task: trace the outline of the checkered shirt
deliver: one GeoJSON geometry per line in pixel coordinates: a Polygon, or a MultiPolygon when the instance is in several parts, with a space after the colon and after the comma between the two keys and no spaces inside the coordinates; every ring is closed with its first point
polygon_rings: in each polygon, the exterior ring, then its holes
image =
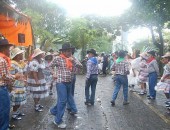
{"type": "Polygon", "coordinates": [[[7,76],[9,74],[8,71],[8,66],[6,61],[1,57],[0,58],[0,86],[6,85],[6,83],[4,79],[2,79],[3,76],[7,76]]]}
{"type": "Polygon", "coordinates": [[[63,57],[58,56],[56,57],[55,57],[50,66],[54,68],[56,65],[56,74],[57,78],[56,82],[58,83],[65,82],[71,82],[73,77],[71,76],[73,75],[71,71],[67,68],[65,59],[61,58],[63,57]]]}
{"type": "Polygon", "coordinates": [[[90,77],[90,75],[97,74],[98,74],[98,64],[94,64],[91,60],[88,60],[87,63],[87,71],[86,78],[89,79],[90,77]]]}
{"type": "Polygon", "coordinates": [[[124,61],[121,62],[117,63],[116,63],[113,65],[112,70],[115,71],[115,74],[126,75],[129,73],[129,66],[128,62],[124,61]]]}

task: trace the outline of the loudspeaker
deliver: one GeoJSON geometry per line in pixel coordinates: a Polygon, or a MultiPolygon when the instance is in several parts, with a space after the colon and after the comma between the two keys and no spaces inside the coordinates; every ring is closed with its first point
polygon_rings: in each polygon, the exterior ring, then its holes
{"type": "Polygon", "coordinates": [[[25,43],[25,34],[19,33],[18,34],[18,42],[21,43],[25,43]]]}

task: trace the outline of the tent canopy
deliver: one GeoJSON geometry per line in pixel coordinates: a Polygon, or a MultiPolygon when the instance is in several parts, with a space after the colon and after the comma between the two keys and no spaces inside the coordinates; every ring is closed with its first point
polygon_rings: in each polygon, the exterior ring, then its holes
{"type": "Polygon", "coordinates": [[[23,14],[17,11],[13,8],[4,2],[0,2],[0,34],[1,34],[11,43],[17,46],[23,46],[27,47],[29,46],[33,46],[33,36],[31,22],[30,18],[23,14]]]}

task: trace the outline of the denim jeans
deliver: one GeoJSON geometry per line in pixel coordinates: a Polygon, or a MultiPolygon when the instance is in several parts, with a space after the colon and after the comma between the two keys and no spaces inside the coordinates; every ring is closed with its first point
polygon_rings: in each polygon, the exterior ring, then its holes
{"type": "Polygon", "coordinates": [[[10,100],[8,91],[6,87],[4,86],[5,87],[0,87],[0,130],[7,130],[9,126],[9,121],[10,107],[10,100]]]}
{"type": "Polygon", "coordinates": [[[112,98],[113,101],[115,101],[120,90],[121,86],[123,86],[123,89],[124,101],[128,101],[128,79],[126,75],[116,75],[115,78],[115,86],[112,98]]]}
{"type": "Polygon", "coordinates": [[[67,102],[68,103],[72,112],[77,112],[77,108],[75,103],[74,100],[74,99],[71,93],[71,84],[72,86],[71,82],[69,83],[58,83],[56,84],[57,94],[57,104],[52,108],[50,110],[53,115],[55,115],[55,121],[58,125],[59,124],[62,122],[62,118],[64,114],[66,106],[67,102]]]}
{"type": "Polygon", "coordinates": [[[90,103],[94,104],[95,96],[96,87],[98,79],[98,75],[91,75],[89,79],[86,80],[85,89],[85,94],[86,102],[92,102],[90,103]],[[89,90],[90,92],[90,86],[91,88],[91,94],[90,94],[89,90]]]}
{"type": "Polygon", "coordinates": [[[156,94],[155,87],[157,83],[157,77],[158,77],[156,72],[152,72],[154,73],[149,73],[149,94],[151,97],[156,98],[156,94]]]}

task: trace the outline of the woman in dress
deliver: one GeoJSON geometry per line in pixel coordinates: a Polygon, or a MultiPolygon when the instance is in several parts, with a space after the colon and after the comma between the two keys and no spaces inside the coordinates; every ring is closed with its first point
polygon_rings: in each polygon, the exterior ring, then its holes
{"type": "Polygon", "coordinates": [[[44,56],[45,52],[40,50],[38,47],[36,50],[35,48],[33,55],[32,54],[32,59],[29,63],[28,68],[29,71],[27,79],[28,87],[28,89],[32,95],[32,96],[34,100],[35,111],[39,112],[43,111],[43,107],[40,103],[40,99],[43,98],[47,97],[48,95],[48,87],[46,85],[46,81],[43,73],[43,69],[45,69],[44,56]]]}
{"type": "Polygon", "coordinates": [[[15,75],[19,73],[22,75],[23,75],[21,78],[15,80],[14,85],[14,87],[11,93],[11,102],[13,107],[13,111],[12,118],[16,120],[21,120],[21,116],[22,116],[26,115],[19,110],[20,106],[26,103],[26,95],[25,86],[25,82],[24,82],[25,80],[23,73],[24,66],[22,62],[21,62],[23,59],[23,55],[24,51],[19,49],[20,48],[15,48],[11,50],[11,64],[10,73],[13,75],[15,75]]]}
{"type": "Polygon", "coordinates": [[[50,87],[50,90],[49,95],[53,95],[52,89],[53,87],[54,79],[53,81],[52,67],[51,69],[50,65],[53,59],[53,55],[49,52],[47,52],[45,58],[45,68],[43,72],[45,76],[46,84],[48,87],[49,89],[50,87]]]}

